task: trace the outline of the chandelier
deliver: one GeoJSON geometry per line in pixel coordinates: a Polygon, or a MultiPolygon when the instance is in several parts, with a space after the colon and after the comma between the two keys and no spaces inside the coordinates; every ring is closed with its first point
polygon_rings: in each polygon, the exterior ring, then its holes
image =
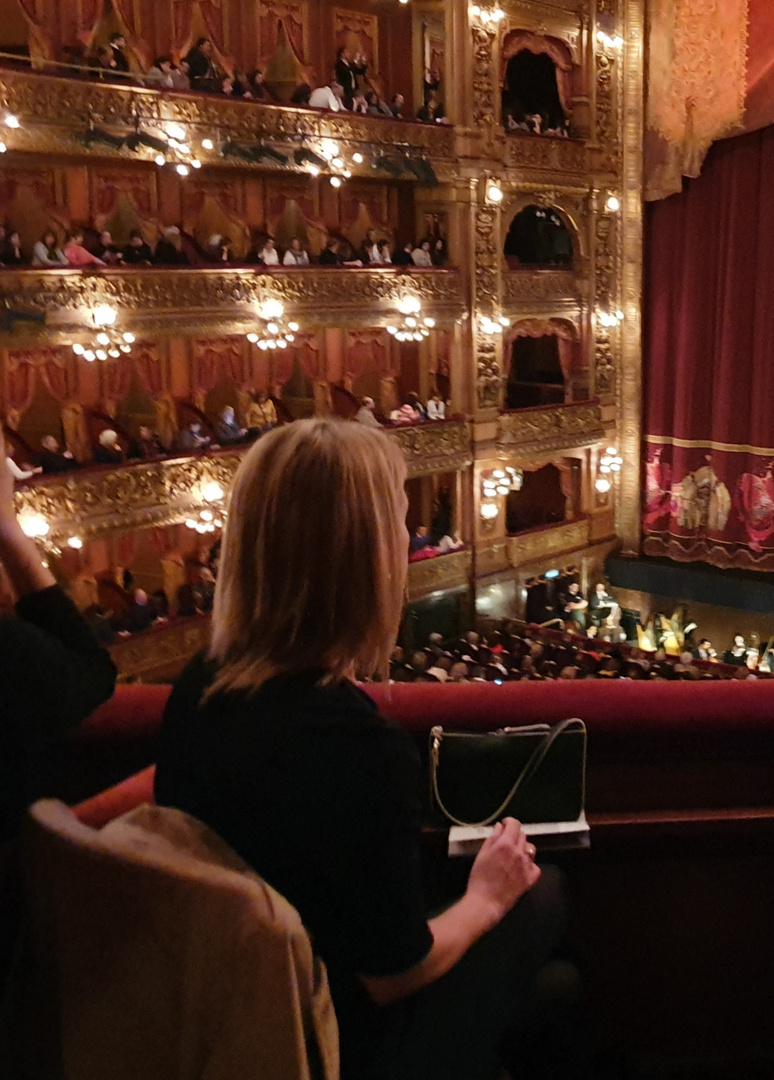
{"type": "Polygon", "coordinates": [[[285,349],[293,340],[300,327],[296,321],[284,321],[284,306],[279,300],[271,299],[264,302],[259,312],[260,324],[258,329],[247,334],[247,340],[262,350],[285,349]]]}
{"type": "Polygon", "coordinates": [[[118,358],[123,354],[130,354],[132,345],[135,341],[135,335],[130,332],[116,329],[117,311],[108,305],[99,305],[91,314],[94,329],[88,328],[88,338],[84,331],[83,340],[72,343],[72,350],[75,355],[81,357],[88,362],[105,361],[118,358]]]}
{"type": "Polygon", "coordinates": [[[404,317],[395,324],[387,325],[387,332],[398,341],[415,341],[419,342],[428,337],[431,329],[435,326],[435,319],[421,316],[421,303],[418,298],[411,296],[406,296],[398,303],[398,310],[404,317]]]}
{"type": "Polygon", "coordinates": [[[511,325],[511,320],[504,316],[498,316],[494,318],[484,314],[480,315],[480,328],[482,332],[487,335],[493,336],[502,334],[504,330],[511,325]]]}
{"type": "Polygon", "coordinates": [[[200,493],[201,500],[207,505],[198,511],[198,516],[188,518],[185,522],[185,526],[201,535],[214,532],[222,528],[227,515],[225,508],[225,491],[217,481],[209,481],[202,486],[200,493]]]}
{"type": "MultiPolygon", "coordinates": [[[[167,165],[172,165],[180,176],[185,177],[189,175],[191,170],[201,168],[201,162],[195,153],[184,125],[177,123],[167,124],[165,132],[166,138],[166,145],[163,149],[159,148],[159,152],[155,158],[156,165],[160,167],[167,165]]],[[[202,144],[202,149],[214,149],[214,143],[209,139],[203,139],[202,144]]]]}

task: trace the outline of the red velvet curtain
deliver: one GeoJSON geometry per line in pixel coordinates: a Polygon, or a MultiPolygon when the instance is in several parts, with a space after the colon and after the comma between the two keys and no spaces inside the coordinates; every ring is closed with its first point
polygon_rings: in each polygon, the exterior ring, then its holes
{"type": "Polygon", "coordinates": [[[701,559],[719,565],[774,570],[774,361],[774,305],[771,294],[774,263],[774,127],[715,145],[702,174],[680,195],[648,207],[646,247],[645,352],[645,501],[643,522],[645,552],[687,560],[701,559]]]}
{"type": "Polygon", "coordinates": [[[155,348],[142,348],[133,355],[134,366],[147,392],[152,395],[160,395],[165,389],[164,367],[158,352],[155,348]]]}
{"type": "Polygon", "coordinates": [[[562,42],[550,37],[519,30],[507,37],[501,54],[502,80],[504,84],[507,62],[519,52],[525,49],[536,55],[548,55],[556,67],[557,87],[561,104],[566,116],[572,114],[572,72],[573,68],[571,55],[568,47],[562,42]]]}

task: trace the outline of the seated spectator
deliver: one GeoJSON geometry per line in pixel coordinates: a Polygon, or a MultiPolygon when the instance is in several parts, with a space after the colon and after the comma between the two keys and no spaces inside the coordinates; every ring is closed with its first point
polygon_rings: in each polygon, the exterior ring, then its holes
{"type": "Polygon", "coordinates": [[[417,423],[421,418],[411,404],[407,402],[397,409],[392,411],[390,415],[390,419],[393,423],[402,424],[410,424],[417,423]]]}
{"type": "Polygon", "coordinates": [[[363,268],[363,262],[354,251],[352,245],[345,238],[340,240],[339,244],[340,248],[340,260],[342,265],[346,267],[363,268]]]}
{"type": "Polygon", "coordinates": [[[201,566],[199,570],[199,581],[193,588],[196,606],[198,610],[206,614],[212,611],[216,580],[211,570],[206,566],[201,566]]]}
{"type": "Polygon", "coordinates": [[[310,107],[310,99],[312,91],[310,86],[306,83],[302,83],[294,89],[290,99],[290,104],[303,107],[310,107]]]}
{"type": "Polygon", "coordinates": [[[175,440],[175,449],[182,453],[202,452],[208,448],[211,442],[211,438],[202,434],[202,426],[200,422],[192,420],[183,428],[179,431],[175,440]]]}
{"type": "Polygon", "coordinates": [[[581,592],[578,582],[572,582],[567,586],[567,591],[560,599],[560,609],[564,615],[565,621],[572,624],[582,632],[586,629],[588,602],[581,592]]]}
{"type": "Polygon", "coordinates": [[[249,73],[247,77],[250,94],[253,100],[257,102],[278,104],[280,100],[271,88],[266,84],[264,76],[260,69],[256,69],[249,73]]]}
{"type": "Polygon", "coordinates": [[[448,123],[445,114],[443,105],[439,100],[435,91],[431,91],[428,95],[425,103],[417,112],[417,119],[423,122],[430,123],[448,123]]]}
{"type": "Polygon", "coordinates": [[[429,239],[423,239],[416,248],[412,251],[411,255],[413,263],[416,267],[428,268],[433,266],[429,239]]]}
{"type": "Polygon", "coordinates": [[[464,541],[457,537],[447,534],[442,537],[436,546],[436,550],[439,556],[461,550],[465,546],[464,541]]]}
{"type": "Polygon", "coordinates": [[[119,32],[111,34],[109,45],[115,64],[116,70],[123,73],[130,73],[130,68],[129,61],[125,51],[126,47],[126,43],[125,36],[119,32]]]}
{"type": "Polygon", "coordinates": [[[18,231],[12,230],[8,236],[4,247],[0,256],[0,260],[4,266],[11,268],[20,268],[27,265],[27,260],[23,253],[21,246],[21,240],[18,231]]]}
{"type": "Polygon", "coordinates": [[[249,437],[255,438],[277,426],[277,413],[274,403],[269,397],[266,391],[261,391],[248,408],[246,418],[249,437]]]}
{"type": "Polygon", "coordinates": [[[428,419],[427,413],[421,401],[417,392],[409,392],[406,396],[405,404],[410,405],[417,414],[419,419],[424,420],[428,419]]]}
{"type": "Polygon", "coordinates": [[[391,250],[389,241],[387,239],[383,239],[377,242],[377,248],[380,265],[391,265],[392,261],[391,250]]]}
{"type": "Polygon", "coordinates": [[[83,233],[77,230],[70,233],[67,237],[64,252],[68,265],[73,268],[80,269],[87,267],[106,267],[105,263],[86,249],[83,245],[83,233]]]}
{"type": "Polygon", "coordinates": [[[259,258],[262,264],[266,266],[276,266],[280,265],[280,260],[275,241],[272,237],[267,237],[259,254],[259,258]]]}
{"type": "Polygon", "coordinates": [[[157,243],[154,255],[155,264],[161,266],[190,266],[189,258],[181,246],[181,236],[179,228],[175,226],[165,228],[162,236],[157,243]]]}
{"type": "Polygon", "coordinates": [[[149,599],[149,603],[157,622],[166,622],[169,616],[169,601],[166,592],[162,589],[157,589],[151,595],[149,599]]]}
{"type": "Polygon", "coordinates": [[[125,456],[123,451],[120,446],[117,433],[111,429],[105,429],[100,433],[97,444],[94,448],[93,457],[94,462],[98,464],[110,464],[115,465],[123,463],[125,456]]]}
{"type": "Polygon", "coordinates": [[[230,237],[219,234],[213,234],[208,241],[206,252],[208,257],[211,261],[219,264],[230,263],[232,252],[232,241],[230,237]]]}
{"type": "Polygon", "coordinates": [[[437,267],[442,267],[448,264],[448,258],[446,242],[442,237],[437,237],[433,242],[431,248],[431,256],[432,264],[437,267]]]}
{"type": "Polygon", "coordinates": [[[405,99],[403,95],[398,93],[391,98],[390,109],[391,115],[395,118],[403,118],[402,111],[405,103],[405,99]]]}
{"type": "Polygon", "coordinates": [[[226,406],[222,411],[218,420],[215,425],[215,433],[218,443],[223,446],[231,445],[243,442],[247,433],[247,429],[239,426],[236,421],[234,408],[230,406],[226,406]]]}
{"type": "Polygon", "coordinates": [[[69,264],[67,258],[58,245],[56,234],[49,229],[33,247],[32,266],[38,268],[60,268],[69,264]]]}
{"type": "Polygon", "coordinates": [[[747,658],[749,650],[747,646],[743,635],[735,634],[733,640],[731,647],[724,652],[723,657],[723,663],[729,665],[739,667],[745,667],[747,663],[747,658]]]}
{"type": "Polygon", "coordinates": [[[411,535],[409,543],[409,550],[411,554],[421,551],[429,546],[429,537],[427,527],[420,524],[411,535]]]}
{"type": "Polygon", "coordinates": [[[97,246],[95,247],[94,254],[108,266],[120,265],[123,261],[123,254],[117,246],[113,244],[111,233],[107,230],[103,230],[100,234],[97,246]]]}
{"type": "Polygon", "coordinates": [[[156,615],[148,599],[147,593],[141,589],[135,589],[132,602],[127,609],[123,622],[123,629],[130,634],[141,632],[148,629],[156,619],[156,615]]]}
{"type": "Polygon", "coordinates": [[[126,83],[126,75],[120,71],[117,65],[113,51],[109,46],[99,47],[91,65],[96,79],[101,82],[108,83],[126,83]]]}
{"type": "Polygon", "coordinates": [[[446,416],[446,408],[445,403],[437,390],[427,403],[426,416],[427,420],[445,420],[446,416]]]}
{"type": "Polygon", "coordinates": [[[42,473],[42,467],[33,467],[28,462],[18,466],[14,458],[14,450],[9,447],[6,451],[6,465],[12,476],[15,481],[23,481],[29,479],[34,475],[42,473]]]}
{"type": "Polygon", "coordinates": [[[392,258],[393,265],[398,266],[413,266],[414,262],[412,253],[414,245],[409,241],[404,244],[402,248],[396,250],[392,258]]]}
{"type": "Polygon", "coordinates": [[[358,422],[367,426],[377,428],[381,427],[375,415],[375,403],[373,398],[365,396],[361,400],[360,407],[355,415],[354,419],[358,422]]]}
{"type": "Polygon", "coordinates": [[[380,98],[376,91],[372,89],[366,92],[364,96],[368,115],[392,116],[390,106],[380,98]]]}
{"type": "Polygon", "coordinates": [[[344,103],[344,91],[338,82],[331,80],[329,84],[319,87],[311,92],[306,103],[312,108],[325,109],[336,112],[347,109],[344,103]]]}
{"type": "Polygon", "coordinates": [[[310,261],[308,253],[303,249],[300,238],[294,237],[291,241],[291,245],[287,250],[283,259],[283,265],[288,266],[308,266],[310,261]]]}
{"type": "Polygon", "coordinates": [[[178,588],[176,601],[176,613],[178,618],[189,618],[195,616],[198,612],[194,590],[190,584],[184,583],[178,588]]]}
{"type": "Polygon", "coordinates": [[[41,449],[37,455],[39,464],[44,474],[57,473],[73,470],[78,466],[69,450],[61,452],[57,439],[51,435],[46,435],[41,441],[41,449]]]}
{"type": "Polygon", "coordinates": [[[126,266],[149,266],[153,265],[153,253],[149,245],[146,243],[140,230],[135,229],[131,231],[129,242],[125,247],[123,253],[123,261],[126,266]]]}
{"type": "Polygon", "coordinates": [[[164,55],[156,59],[151,67],[143,77],[143,80],[146,86],[157,89],[175,89],[175,81],[173,64],[172,59],[169,55],[164,55]]]}
{"type": "Polygon", "coordinates": [[[334,266],[341,266],[341,261],[339,251],[339,241],[334,237],[329,237],[323,250],[320,254],[318,260],[319,265],[334,266]]]}
{"type": "Polygon", "coordinates": [[[351,107],[352,113],[358,115],[367,115],[369,111],[368,105],[365,95],[359,94],[354,97],[351,107]]]}
{"type": "Polygon", "coordinates": [[[154,432],[146,425],[141,425],[138,430],[138,434],[131,444],[128,456],[133,459],[150,460],[165,456],[166,451],[158,434],[154,432]]]}
{"type": "Polygon", "coordinates": [[[240,98],[246,100],[252,100],[252,96],[251,88],[247,73],[243,71],[236,71],[233,77],[232,84],[231,96],[235,98],[240,98]]]}
{"type": "Polygon", "coordinates": [[[172,65],[171,73],[173,84],[173,89],[180,91],[186,91],[190,89],[189,67],[187,62],[184,60],[177,65],[172,65]]]}
{"type": "Polygon", "coordinates": [[[376,230],[370,227],[367,231],[358,253],[358,257],[365,267],[372,264],[379,265],[380,261],[376,230]]]}
{"type": "Polygon", "coordinates": [[[200,37],[184,59],[187,65],[191,89],[207,92],[220,92],[223,77],[212,58],[213,48],[211,40],[205,37],[200,37]]]}

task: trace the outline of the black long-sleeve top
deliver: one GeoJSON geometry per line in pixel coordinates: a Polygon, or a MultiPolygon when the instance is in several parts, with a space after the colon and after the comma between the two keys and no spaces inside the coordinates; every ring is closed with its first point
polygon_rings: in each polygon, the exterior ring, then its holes
{"type": "Polygon", "coordinates": [[[116,669],[108,653],[98,645],[82,615],[57,585],[24,597],[16,606],[17,616],[0,617],[0,843],[11,839],[21,825],[27,805],[42,793],[35,789],[36,756],[54,741],[75,727],[114,692],[116,669]]]}

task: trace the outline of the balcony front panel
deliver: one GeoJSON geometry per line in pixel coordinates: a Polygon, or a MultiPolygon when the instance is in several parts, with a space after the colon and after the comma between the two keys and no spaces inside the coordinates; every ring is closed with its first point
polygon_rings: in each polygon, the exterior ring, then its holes
{"type": "Polygon", "coordinates": [[[590,543],[590,518],[582,518],[560,525],[545,527],[507,538],[506,542],[510,566],[515,569],[528,564],[536,563],[553,556],[583,548],[590,543]]]}
{"type": "Polygon", "coordinates": [[[533,408],[502,413],[499,418],[498,444],[500,451],[521,458],[538,458],[545,455],[549,457],[563,451],[595,445],[606,437],[600,404],[593,400],[574,404],[533,408]]]}
{"type": "MultiPolygon", "coordinates": [[[[216,482],[228,493],[244,450],[217,451],[197,457],[179,458],[129,465],[122,468],[94,467],[61,475],[37,479],[17,490],[15,498],[17,513],[44,518],[50,529],[44,541],[53,546],[63,546],[72,535],[86,542],[115,532],[126,532],[181,523],[197,516],[206,505],[202,493],[207,483],[216,482]]],[[[448,421],[385,430],[386,436],[395,440],[404,452],[409,478],[439,472],[450,472],[468,467],[472,460],[468,425],[463,421],[448,421]]]]}
{"type": "Polygon", "coordinates": [[[431,559],[423,560],[409,564],[408,581],[409,599],[413,601],[436,591],[459,588],[468,585],[471,565],[471,553],[467,551],[461,551],[431,559]]]}
{"type": "MultiPolygon", "coordinates": [[[[124,87],[45,75],[4,71],[0,77],[0,98],[8,111],[17,115],[22,124],[9,142],[9,149],[34,153],[80,156],[92,155],[152,161],[158,149],[144,146],[133,152],[119,142],[137,129],[158,138],[171,123],[182,124],[194,131],[197,141],[210,137],[215,144],[213,150],[201,150],[202,165],[233,164],[305,172],[307,165],[294,162],[292,151],[304,145],[312,148],[324,139],[334,140],[349,150],[361,152],[366,160],[353,166],[354,176],[371,176],[380,171],[380,160],[407,154],[430,161],[442,183],[453,176],[454,130],[449,126],[415,122],[232,100],[225,96],[152,90],[142,87],[124,87]],[[221,150],[227,141],[253,147],[263,140],[289,159],[285,163],[269,157],[260,160],[222,155],[221,150]],[[115,139],[101,137],[102,131],[115,139]]],[[[410,170],[403,170],[404,179],[418,180],[410,170]]]]}
{"type": "Polygon", "coordinates": [[[85,272],[70,270],[0,270],[0,295],[9,309],[46,316],[46,325],[16,321],[13,327],[13,341],[26,338],[54,343],[66,342],[97,305],[108,304],[118,310],[122,329],[130,328],[135,334],[246,333],[254,326],[256,310],[270,297],[282,301],[288,316],[302,323],[304,330],[343,326],[352,327],[386,325],[395,315],[398,302],[408,295],[420,299],[424,315],[432,315],[438,323],[450,325],[464,316],[465,308],[459,272],[453,270],[348,269],[311,267],[260,272],[250,269],[149,269],[85,272]]]}

